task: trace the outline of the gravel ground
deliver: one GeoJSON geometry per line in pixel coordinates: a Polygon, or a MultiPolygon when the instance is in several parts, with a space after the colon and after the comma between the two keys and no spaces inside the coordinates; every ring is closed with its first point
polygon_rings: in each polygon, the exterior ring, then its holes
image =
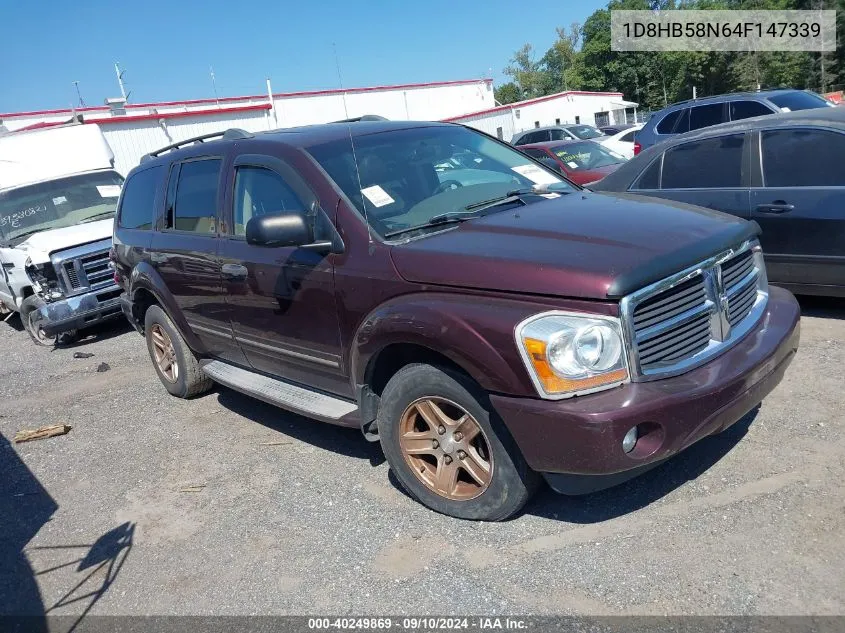
{"type": "Polygon", "coordinates": [[[366,443],[359,432],[311,422],[222,388],[190,402],[168,397],[155,375],[142,338],[120,323],[94,331],[94,336],[73,347],[53,350],[34,346],[15,323],[0,323],[4,397],[0,424],[0,613],[28,611],[56,614],[397,614],[845,614],[845,557],[845,437],[841,413],[845,408],[845,301],[805,300],[801,348],[785,379],[757,412],[720,436],[708,438],[665,465],[621,487],[583,498],[565,498],[543,490],[521,516],[501,524],[470,523],[440,516],[416,504],[397,489],[377,445],[366,443]],[[30,443],[10,445],[16,431],[59,422],[74,427],[67,435],[30,443]]]}

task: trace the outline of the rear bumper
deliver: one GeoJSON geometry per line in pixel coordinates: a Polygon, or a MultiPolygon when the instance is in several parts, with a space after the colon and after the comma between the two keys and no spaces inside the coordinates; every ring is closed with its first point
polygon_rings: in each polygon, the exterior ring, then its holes
{"type": "Polygon", "coordinates": [[[632,383],[608,391],[561,401],[552,401],[491,395],[491,400],[531,467],[543,473],[553,488],[567,494],[580,494],[616,485],[655,466],[704,437],[720,432],[736,422],[763,400],[779,383],[798,348],[800,309],[794,297],[787,291],[772,286],[767,309],[756,328],[732,348],[706,364],[682,375],[652,382],[632,383]],[[645,430],[631,454],[621,450],[622,439],[631,428],[638,425],[645,430]]]}
{"type": "Polygon", "coordinates": [[[117,285],[102,291],[75,296],[49,303],[41,307],[37,312],[35,326],[41,328],[47,336],[55,336],[63,332],[83,328],[120,315],[121,311],[118,297],[114,294],[118,289],[117,285]]]}

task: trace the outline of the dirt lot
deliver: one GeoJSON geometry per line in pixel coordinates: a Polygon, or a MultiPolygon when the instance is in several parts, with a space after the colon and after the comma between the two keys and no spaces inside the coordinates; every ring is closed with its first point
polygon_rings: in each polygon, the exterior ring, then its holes
{"type": "Polygon", "coordinates": [[[845,302],[805,300],[801,350],[785,379],[758,412],[720,436],[704,440],[678,458],[625,486],[583,498],[564,498],[544,490],[519,518],[498,525],[463,522],[434,514],[407,498],[394,484],[377,446],[366,443],[358,432],[310,422],[221,388],[192,402],[169,397],[156,379],[142,339],[119,322],[71,349],[38,348],[12,323],[0,323],[4,394],[0,420],[0,611],[66,614],[228,614],[286,613],[582,614],[845,614],[845,438],[842,413],[845,408],[845,302]],[[59,423],[73,425],[68,435],[11,446],[16,430],[59,423]],[[94,355],[74,359],[75,351],[94,355]]]}

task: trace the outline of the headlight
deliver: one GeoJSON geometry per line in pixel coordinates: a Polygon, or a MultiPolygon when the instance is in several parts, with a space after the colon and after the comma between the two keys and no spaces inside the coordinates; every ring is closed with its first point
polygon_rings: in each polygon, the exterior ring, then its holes
{"type": "Polygon", "coordinates": [[[515,330],[516,340],[527,369],[540,395],[546,398],[557,399],[600,390],[626,382],[629,377],[620,321],[616,318],[563,312],[548,312],[527,319],[519,324],[515,330]]]}

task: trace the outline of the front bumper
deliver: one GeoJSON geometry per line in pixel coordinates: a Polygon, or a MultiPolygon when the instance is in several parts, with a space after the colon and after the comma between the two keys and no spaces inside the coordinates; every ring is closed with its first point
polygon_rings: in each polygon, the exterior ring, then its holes
{"type": "Polygon", "coordinates": [[[797,350],[800,333],[800,309],[794,297],[787,291],[771,286],[767,308],[757,327],[733,347],[704,365],[679,376],[650,382],[632,383],[600,393],[557,401],[491,395],[491,401],[532,468],[543,473],[554,489],[565,494],[582,494],[616,485],[653,467],[699,440],[728,428],[760,403],[779,383],[797,350]],[[630,454],[622,450],[622,439],[631,427],[641,424],[646,431],[630,454]]]}
{"type": "Polygon", "coordinates": [[[35,317],[35,326],[40,328],[48,336],[55,336],[63,332],[83,328],[120,315],[121,309],[118,296],[119,289],[116,285],[103,291],[74,296],[46,304],[39,309],[35,317]]]}

